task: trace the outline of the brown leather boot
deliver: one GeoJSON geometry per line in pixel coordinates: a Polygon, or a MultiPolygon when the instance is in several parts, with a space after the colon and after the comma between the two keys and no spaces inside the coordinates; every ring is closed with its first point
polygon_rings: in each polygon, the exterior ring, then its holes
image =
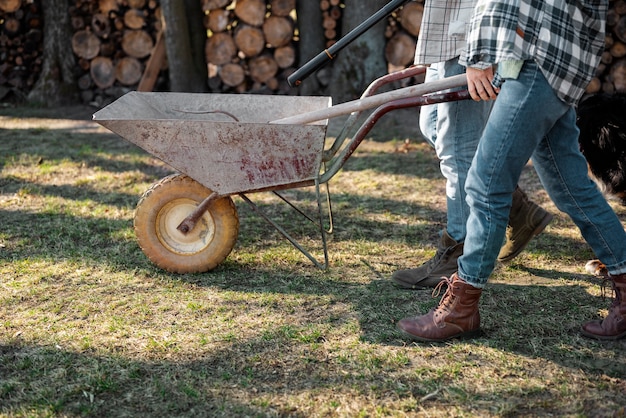
{"type": "Polygon", "coordinates": [[[405,318],[398,322],[397,327],[412,338],[421,341],[437,342],[455,338],[465,338],[479,335],[480,319],[478,304],[483,289],[471,286],[463,281],[455,273],[449,278],[444,278],[436,290],[447,283],[447,289],[438,306],[425,315],[417,317],[405,318]]]}
{"type": "Polygon", "coordinates": [[[513,194],[512,204],[509,216],[509,220],[506,232],[506,241],[500,251],[497,261],[506,262],[511,260],[521,253],[533,237],[541,233],[554,217],[538,205],[531,201],[521,189],[517,187],[513,194]]]}
{"type": "Polygon", "coordinates": [[[608,280],[610,280],[615,294],[615,298],[610,308],[607,316],[602,320],[598,320],[590,321],[582,325],[582,335],[601,340],[616,340],[626,337],[626,274],[614,275],[616,276],[609,275],[608,280]]]}
{"type": "Polygon", "coordinates": [[[400,270],[396,271],[392,276],[392,280],[395,286],[404,289],[413,289],[434,288],[441,282],[443,277],[448,277],[458,270],[457,259],[462,255],[463,249],[463,243],[457,243],[444,229],[436,254],[429,261],[416,268],[400,270]]]}

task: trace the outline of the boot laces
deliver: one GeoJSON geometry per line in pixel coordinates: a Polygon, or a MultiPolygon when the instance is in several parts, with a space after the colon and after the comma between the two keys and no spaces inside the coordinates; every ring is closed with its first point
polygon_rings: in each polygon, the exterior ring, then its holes
{"type": "Polygon", "coordinates": [[[436,309],[436,314],[440,312],[441,309],[445,310],[449,310],[449,306],[454,296],[452,283],[453,283],[452,277],[442,277],[441,280],[433,290],[432,295],[433,299],[434,298],[438,297],[442,290],[443,286],[448,286],[445,292],[441,298],[439,304],[436,309]]]}

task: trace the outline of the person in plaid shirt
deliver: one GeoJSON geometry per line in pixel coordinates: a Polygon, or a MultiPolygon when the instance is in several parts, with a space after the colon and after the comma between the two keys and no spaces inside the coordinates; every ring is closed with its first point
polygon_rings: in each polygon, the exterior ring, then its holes
{"type": "Polygon", "coordinates": [[[495,100],[466,180],[466,191],[470,211],[463,253],[458,260],[458,271],[442,281],[448,287],[438,306],[425,315],[402,319],[397,326],[412,338],[423,341],[443,341],[451,338],[475,336],[479,333],[480,319],[478,304],[482,292],[493,270],[504,236],[513,193],[522,170],[530,158],[546,191],[559,209],[569,215],[597,256],[606,265],[615,296],[606,318],[584,323],[580,331],[587,337],[610,340],[626,338],[626,233],[622,224],[587,173],[587,163],[579,149],[575,107],[592,77],[604,47],[604,31],[608,0],[479,0],[473,13],[466,48],[459,61],[466,69],[469,93],[475,101],[495,100]]]}
{"type": "MultiPolygon", "coordinates": [[[[443,276],[451,276],[457,269],[457,261],[463,250],[469,208],[466,201],[465,184],[469,168],[491,108],[491,101],[454,101],[435,105],[423,106],[420,110],[420,128],[424,137],[435,149],[440,162],[440,169],[446,180],[447,212],[447,224],[442,233],[435,256],[419,267],[400,270],[393,273],[391,279],[398,288],[415,289],[437,286],[443,276]]],[[[426,0],[414,61],[416,65],[429,65],[424,82],[436,80],[464,73],[466,69],[458,61],[466,46],[466,36],[476,0],[450,0],[442,1],[426,0]]],[[[506,262],[517,256],[526,246],[532,237],[543,231],[553,216],[531,201],[520,188],[515,188],[505,241],[498,256],[499,261],[506,262]]]]}

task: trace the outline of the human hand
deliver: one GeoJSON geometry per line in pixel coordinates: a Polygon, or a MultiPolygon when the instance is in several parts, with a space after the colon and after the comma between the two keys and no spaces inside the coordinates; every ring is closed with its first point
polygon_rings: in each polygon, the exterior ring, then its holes
{"type": "Polygon", "coordinates": [[[494,77],[493,67],[491,66],[484,70],[468,67],[466,70],[466,74],[468,85],[468,90],[472,99],[476,101],[482,101],[495,100],[500,90],[499,88],[495,88],[491,83],[494,77]]]}

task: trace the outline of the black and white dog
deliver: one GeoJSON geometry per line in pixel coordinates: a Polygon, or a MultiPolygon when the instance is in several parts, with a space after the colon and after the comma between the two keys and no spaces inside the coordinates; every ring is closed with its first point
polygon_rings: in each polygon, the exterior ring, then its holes
{"type": "Polygon", "coordinates": [[[594,179],[603,192],[608,196],[616,197],[626,206],[626,94],[596,94],[582,100],[578,107],[577,114],[577,124],[580,130],[579,142],[581,150],[587,160],[590,177],[594,179]]]}
{"type": "MultiPolygon", "coordinates": [[[[589,175],[598,185],[605,195],[619,199],[622,205],[626,205],[626,94],[596,94],[582,100],[577,109],[577,124],[580,130],[579,143],[582,152],[587,160],[589,175]]],[[[591,260],[585,265],[588,273],[607,277],[608,273],[605,265],[598,260],[591,260]]]]}

